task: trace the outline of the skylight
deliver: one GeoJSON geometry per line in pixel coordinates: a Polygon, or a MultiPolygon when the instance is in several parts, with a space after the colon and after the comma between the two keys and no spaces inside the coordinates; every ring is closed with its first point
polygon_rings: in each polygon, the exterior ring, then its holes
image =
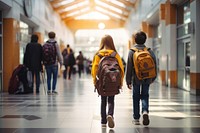
{"type": "Polygon", "coordinates": [[[55,9],[56,8],[60,6],[74,2],[76,0],[64,0],[66,1],[62,1],[56,4],[54,4],[55,9]]]}
{"type": "MultiPolygon", "coordinates": [[[[97,4],[98,6],[98,4],[106,8],[108,8],[112,10],[121,14],[122,14],[123,11],[119,9],[109,5],[100,1],[96,0],[95,1],[97,4]]],[[[115,0],[111,0],[113,1],[115,0]]]]}

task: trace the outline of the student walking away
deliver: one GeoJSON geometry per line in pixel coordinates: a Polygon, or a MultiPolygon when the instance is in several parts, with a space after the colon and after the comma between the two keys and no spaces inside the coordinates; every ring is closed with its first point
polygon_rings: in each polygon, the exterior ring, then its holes
{"type": "MultiPolygon", "coordinates": [[[[33,80],[35,76],[36,82],[35,82],[36,84],[36,93],[39,93],[40,83],[40,71],[42,71],[42,48],[41,44],[38,43],[38,36],[34,34],[31,37],[31,42],[27,44],[24,56],[24,64],[32,74],[32,78],[33,80]]],[[[32,82],[32,92],[34,87],[34,82],[32,82]]]]}
{"type": "Polygon", "coordinates": [[[48,33],[49,39],[43,46],[43,60],[45,67],[47,75],[47,86],[48,90],[47,93],[48,95],[53,94],[58,94],[57,90],[56,92],[56,88],[58,73],[58,63],[59,61],[61,67],[63,63],[63,58],[62,58],[60,50],[58,45],[55,39],[56,35],[54,32],[50,32],[48,33]],[[52,79],[52,74],[53,76],[53,82],[52,79]]]}
{"type": "Polygon", "coordinates": [[[79,79],[80,77],[81,79],[81,73],[83,72],[84,68],[84,58],[82,52],[83,51],[79,51],[79,54],[76,58],[76,62],[78,66],[79,79]]]}
{"type": "Polygon", "coordinates": [[[110,35],[105,35],[102,39],[101,41],[99,50],[98,50],[93,59],[92,65],[92,69],[91,73],[93,78],[93,82],[96,89],[98,93],[101,97],[101,121],[102,127],[106,127],[108,121],[108,125],[111,129],[115,126],[114,119],[113,114],[114,116],[114,99],[116,94],[119,94],[119,92],[123,84],[124,72],[124,67],[121,58],[117,52],[112,38],[110,35]],[[106,108],[108,102],[108,112],[106,108]]]}
{"type": "Polygon", "coordinates": [[[71,74],[74,70],[73,69],[74,64],[75,66],[76,61],[75,60],[74,53],[72,49],[70,49],[70,51],[68,59],[68,80],[71,80],[71,74]]]}
{"type": "Polygon", "coordinates": [[[132,89],[133,97],[133,116],[134,120],[133,121],[135,125],[139,125],[140,123],[140,98],[142,102],[142,112],[141,110],[143,117],[143,125],[149,125],[150,122],[149,117],[149,89],[150,85],[155,79],[157,74],[156,71],[157,67],[156,66],[156,59],[154,54],[152,50],[151,49],[146,47],[144,43],[146,42],[146,38],[147,38],[145,33],[141,31],[140,31],[133,35],[133,39],[135,40],[136,44],[133,49],[130,49],[129,51],[127,63],[126,74],[126,83],[129,89],[133,88],[132,89]]]}
{"type": "Polygon", "coordinates": [[[65,66],[65,70],[63,72],[63,78],[66,79],[67,77],[68,65],[69,67],[68,63],[69,65],[68,61],[69,63],[68,57],[70,52],[70,48],[71,49],[69,44],[67,44],[67,47],[62,51],[63,61],[63,65],[65,66]]]}

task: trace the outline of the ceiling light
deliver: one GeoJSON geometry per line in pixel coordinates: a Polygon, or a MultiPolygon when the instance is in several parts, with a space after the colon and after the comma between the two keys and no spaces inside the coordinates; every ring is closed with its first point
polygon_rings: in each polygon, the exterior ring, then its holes
{"type": "Polygon", "coordinates": [[[101,23],[98,24],[98,28],[100,29],[104,29],[105,28],[105,24],[101,22],[101,23]]]}

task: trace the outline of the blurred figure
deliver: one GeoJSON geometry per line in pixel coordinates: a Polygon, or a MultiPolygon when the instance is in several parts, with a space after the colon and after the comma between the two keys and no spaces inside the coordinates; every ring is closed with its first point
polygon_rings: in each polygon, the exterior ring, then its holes
{"type": "Polygon", "coordinates": [[[67,79],[67,74],[69,74],[69,72],[70,64],[71,64],[69,60],[70,51],[72,51],[72,49],[71,49],[69,44],[67,44],[67,46],[62,52],[63,59],[63,63],[65,67],[65,69],[63,73],[63,78],[66,79],[67,79]]]}
{"type": "Polygon", "coordinates": [[[75,64],[76,63],[73,50],[71,49],[70,48],[70,52],[68,56],[68,69],[67,67],[68,71],[67,70],[68,74],[68,80],[71,80],[71,74],[73,70],[73,67],[75,64]]]}
{"type": "Polygon", "coordinates": [[[53,94],[57,94],[59,93],[55,91],[56,89],[57,80],[58,74],[58,63],[59,61],[61,67],[63,63],[63,58],[62,58],[60,50],[56,40],[55,41],[56,34],[54,32],[50,32],[48,33],[49,39],[43,46],[43,59],[47,75],[47,83],[48,89],[47,93],[48,95],[53,94]],[[52,76],[53,74],[53,78],[52,87],[51,86],[51,82],[52,76]],[[51,91],[52,88],[52,93],[51,91]]]}
{"type": "Polygon", "coordinates": [[[83,62],[84,64],[84,59],[83,55],[81,51],[79,51],[79,54],[76,58],[76,63],[78,66],[79,79],[80,77],[81,79],[81,73],[82,73],[84,69],[84,65],[83,62]]]}
{"type": "MultiPolygon", "coordinates": [[[[24,56],[24,64],[29,70],[29,72],[30,70],[32,74],[32,78],[34,81],[34,77],[35,75],[36,83],[36,93],[39,93],[40,83],[40,71],[42,71],[42,48],[41,44],[38,43],[38,36],[34,34],[31,37],[31,42],[27,44],[24,56]]],[[[34,82],[32,82],[32,92],[34,87],[34,82]]]]}

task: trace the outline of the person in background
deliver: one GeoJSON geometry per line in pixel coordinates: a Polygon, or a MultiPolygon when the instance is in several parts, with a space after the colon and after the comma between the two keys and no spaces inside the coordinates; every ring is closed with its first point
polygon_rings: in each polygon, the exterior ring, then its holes
{"type": "Polygon", "coordinates": [[[65,68],[65,70],[63,72],[63,78],[66,79],[67,77],[67,73],[68,61],[68,57],[69,53],[68,55],[68,50],[67,50],[69,46],[69,43],[66,48],[62,51],[63,60],[63,64],[65,68]]]}
{"type": "Polygon", "coordinates": [[[58,63],[59,61],[61,67],[63,63],[63,58],[62,58],[60,50],[58,45],[55,39],[56,35],[54,32],[49,32],[48,34],[49,38],[43,46],[43,58],[46,71],[47,75],[47,83],[48,89],[47,93],[48,95],[53,94],[58,94],[57,90],[56,92],[56,88],[58,73],[58,63]],[[51,85],[52,74],[53,76],[53,81],[51,85]],[[52,53],[45,53],[47,52],[51,51],[50,52],[52,53]],[[47,55],[46,57],[44,56],[47,55]],[[52,89],[52,93],[51,91],[52,89]]]}
{"type": "Polygon", "coordinates": [[[84,68],[84,63],[83,65],[84,61],[84,58],[82,52],[83,51],[79,51],[79,54],[76,58],[76,62],[78,66],[79,79],[80,77],[81,79],[81,73],[83,72],[84,68]]]}
{"type": "MultiPolygon", "coordinates": [[[[40,71],[42,71],[42,48],[41,44],[38,43],[38,36],[35,34],[34,33],[31,37],[31,42],[27,44],[24,56],[24,60],[23,62],[25,66],[29,69],[29,72],[30,70],[32,74],[32,78],[33,80],[35,76],[36,82],[35,82],[36,84],[36,93],[39,93],[40,89],[40,71]]],[[[33,86],[32,91],[33,91],[34,86],[34,82],[32,82],[32,88],[33,86]]]]}
{"type": "Polygon", "coordinates": [[[70,52],[68,58],[68,80],[71,80],[71,74],[73,71],[73,67],[76,63],[75,56],[74,58],[74,53],[72,49],[70,49],[70,52]]]}

